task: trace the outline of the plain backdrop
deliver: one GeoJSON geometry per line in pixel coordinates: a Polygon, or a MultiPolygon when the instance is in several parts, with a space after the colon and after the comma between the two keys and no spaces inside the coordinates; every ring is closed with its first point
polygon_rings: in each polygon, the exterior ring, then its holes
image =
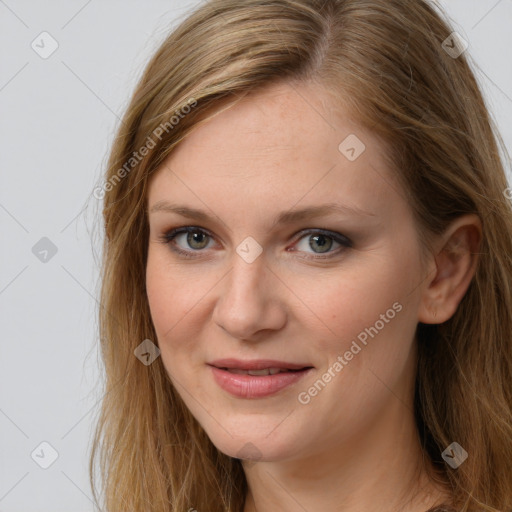
{"type": "MultiPolygon", "coordinates": [[[[91,436],[101,398],[98,365],[97,304],[101,225],[92,190],[100,182],[113,135],[138,77],[152,52],[185,14],[200,2],[173,0],[45,0],[0,0],[0,215],[1,237],[0,285],[1,344],[0,361],[0,512],[84,512],[93,510],[88,477],[88,460],[91,436]],[[47,58],[42,57],[56,45],[57,49],[47,58]]],[[[478,65],[477,76],[510,153],[512,146],[512,30],[512,0],[446,0],[441,2],[451,16],[454,27],[469,43],[468,51],[478,65]]]]}

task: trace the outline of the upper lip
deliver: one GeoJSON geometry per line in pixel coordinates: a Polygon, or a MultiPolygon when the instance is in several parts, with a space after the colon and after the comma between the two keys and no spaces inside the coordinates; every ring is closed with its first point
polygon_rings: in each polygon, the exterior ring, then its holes
{"type": "Polygon", "coordinates": [[[270,368],[275,368],[297,370],[305,368],[310,368],[313,366],[309,364],[293,363],[282,361],[268,359],[248,360],[242,360],[231,358],[225,359],[218,359],[207,364],[220,368],[225,368],[247,370],[258,370],[270,368]]]}

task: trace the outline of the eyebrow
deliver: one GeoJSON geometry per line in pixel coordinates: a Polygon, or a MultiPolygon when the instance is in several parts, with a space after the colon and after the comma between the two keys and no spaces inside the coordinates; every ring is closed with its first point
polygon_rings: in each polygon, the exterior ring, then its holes
{"type": "MultiPolygon", "coordinates": [[[[306,207],[302,209],[285,211],[280,213],[274,221],[271,227],[282,224],[289,224],[318,217],[326,216],[332,214],[338,214],[362,216],[376,216],[376,214],[361,209],[355,206],[344,205],[339,203],[327,203],[322,205],[306,207]]],[[[205,211],[181,205],[172,204],[164,200],[155,203],[150,209],[148,213],[163,212],[174,213],[189,218],[205,222],[212,218],[205,211]]]]}

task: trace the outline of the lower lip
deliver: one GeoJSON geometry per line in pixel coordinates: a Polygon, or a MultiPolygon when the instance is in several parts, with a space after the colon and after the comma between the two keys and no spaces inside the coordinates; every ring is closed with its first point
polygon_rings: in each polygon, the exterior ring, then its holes
{"type": "Polygon", "coordinates": [[[269,396],[297,382],[310,372],[313,368],[290,372],[286,372],[273,375],[261,376],[256,376],[245,374],[236,374],[210,365],[215,380],[220,387],[234,396],[247,399],[264,397],[269,396]]]}

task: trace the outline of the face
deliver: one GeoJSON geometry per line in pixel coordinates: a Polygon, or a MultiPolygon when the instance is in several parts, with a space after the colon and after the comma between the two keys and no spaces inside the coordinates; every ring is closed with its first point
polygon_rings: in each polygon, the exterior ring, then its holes
{"type": "Polygon", "coordinates": [[[151,178],[147,199],[150,233],[146,279],[148,298],[162,361],[177,392],[218,449],[231,456],[265,461],[292,460],[350,445],[363,434],[382,436],[396,428],[412,397],[415,358],[414,341],[423,276],[417,230],[410,209],[391,169],[386,168],[383,143],[356,123],[342,108],[335,109],[326,91],[316,84],[293,86],[280,83],[254,93],[201,125],[183,141],[151,178]],[[248,369],[280,368],[279,374],[249,375],[248,369]]]}

